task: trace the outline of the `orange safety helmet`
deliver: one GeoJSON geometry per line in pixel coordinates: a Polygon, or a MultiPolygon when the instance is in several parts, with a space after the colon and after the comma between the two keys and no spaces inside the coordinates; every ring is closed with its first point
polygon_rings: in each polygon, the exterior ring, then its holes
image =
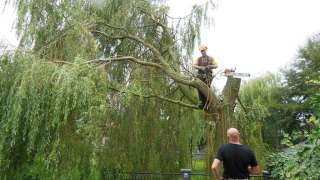
{"type": "Polygon", "coordinates": [[[209,49],[206,47],[208,46],[200,46],[199,49],[201,51],[209,49]]]}

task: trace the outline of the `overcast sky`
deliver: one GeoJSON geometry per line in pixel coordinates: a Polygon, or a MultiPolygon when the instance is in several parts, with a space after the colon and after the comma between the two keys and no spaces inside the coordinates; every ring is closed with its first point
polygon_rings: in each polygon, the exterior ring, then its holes
{"type": "MultiPolygon", "coordinates": [[[[272,72],[276,72],[281,68],[289,64],[297,56],[297,50],[305,44],[307,39],[316,33],[320,33],[320,0],[215,0],[217,7],[214,14],[215,25],[209,29],[205,29],[202,34],[202,43],[208,46],[208,54],[214,56],[218,64],[220,69],[236,67],[237,71],[249,73],[254,77],[261,75],[268,71],[272,72]]],[[[182,3],[178,0],[170,0],[169,3],[172,8],[172,14],[182,15],[187,13],[194,3],[201,3],[201,0],[186,0],[182,3]]],[[[219,85],[221,89],[221,80],[226,79],[221,77],[219,81],[219,85]]],[[[200,55],[197,51],[195,56],[200,55]]]]}
{"type": "MultiPolygon", "coordinates": [[[[208,54],[214,56],[218,64],[220,69],[236,67],[238,72],[243,72],[250,73],[253,78],[268,71],[275,72],[281,67],[285,66],[296,56],[298,48],[304,45],[308,37],[320,31],[320,25],[319,21],[320,17],[320,0],[213,0],[217,3],[217,7],[214,12],[214,17],[215,25],[208,29],[204,29],[202,36],[202,43],[208,46],[208,54]]],[[[12,28],[12,24],[14,19],[14,10],[8,7],[0,16],[1,27],[0,30],[0,40],[7,42],[13,45],[17,44],[12,28]]],[[[188,14],[193,4],[203,2],[203,0],[168,0],[171,10],[171,16],[179,17],[188,14]]],[[[3,8],[3,0],[1,0],[0,5],[1,11],[3,8]]],[[[195,57],[200,54],[196,50],[195,57]]]]}
{"type": "Polygon", "coordinates": [[[11,7],[4,9],[4,0],[0,0],[0,42],[5,43],[10,46],[11,46],[11,48],[17,45],[17,42],[15,34],[13,29],[13,25],[15,18],[15,12],[13,8],[11,7]]]}

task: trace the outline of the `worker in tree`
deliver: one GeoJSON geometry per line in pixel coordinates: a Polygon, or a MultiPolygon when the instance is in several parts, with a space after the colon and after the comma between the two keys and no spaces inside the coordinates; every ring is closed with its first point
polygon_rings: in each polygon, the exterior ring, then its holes
{"type": "MultiPolygon", "coordinates": [[[[205,46],[201,46],[199,49],[202,55],[196,59],[195,60],[193,66],[196,70],[197,68],[197,78],[201,79],[209,88],[210,88],[213,77],[212,73],[212,69],[216,69],[218,67],[216,62],[214,58],[207,55],[207,47],[205,46]]],[[[198,93],[200,101],[201,101],[198,107],[202,109],[207,109],[207,100],[206,95],[202,94],[198,89],[198,93]]]]}

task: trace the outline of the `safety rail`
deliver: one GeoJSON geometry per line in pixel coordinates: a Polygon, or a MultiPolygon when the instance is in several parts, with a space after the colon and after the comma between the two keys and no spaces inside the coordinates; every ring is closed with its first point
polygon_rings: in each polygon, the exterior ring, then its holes
{"type": "MultiPolygon", "coordinates": [[[[206,180],[213,179],[212,174],[204,173],[194,173],[189,169],[181,169],[181,171],[176,173],[175,172],[171,173],[153,172],[130,172],[104,171],[102,175],[103,180],[206,180]]],[[[271,174],[266,171],[265,171],[260,175],[250,175],[250,180],[270,180],[272,179],[270,175],[271,174]]]]}

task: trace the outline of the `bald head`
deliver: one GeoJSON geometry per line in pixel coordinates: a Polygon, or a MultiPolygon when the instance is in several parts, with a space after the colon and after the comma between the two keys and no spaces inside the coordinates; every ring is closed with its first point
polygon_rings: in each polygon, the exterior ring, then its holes
{"type": "Polygon", "coordinates": [[[227,132],[227,135],[229,143],[239,144],[240,142],[240,135],[239,131],[235,128],[229,128],[227,132]]]}

